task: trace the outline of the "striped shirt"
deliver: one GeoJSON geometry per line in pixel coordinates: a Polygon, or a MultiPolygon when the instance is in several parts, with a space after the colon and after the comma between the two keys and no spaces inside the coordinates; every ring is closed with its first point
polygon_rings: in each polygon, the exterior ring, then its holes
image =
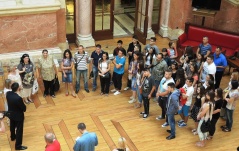
{"type": "Polygon", "coordinates": [[[77,70],[86,70],[87,69],[87,65],[89,58],[89,56],[87,52],[86,52],[82,54],[78,54],[80,53],[76,52],[74,58],[75,63],[77,63],[77,70]]]}

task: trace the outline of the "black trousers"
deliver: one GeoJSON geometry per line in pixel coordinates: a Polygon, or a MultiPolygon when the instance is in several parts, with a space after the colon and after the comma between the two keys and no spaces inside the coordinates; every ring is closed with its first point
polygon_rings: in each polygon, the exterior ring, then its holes
{"type": "Polygon", "coordinates": [[[219,88],[220,86],[220,84],[224,71],[216,71],[215,78],[215,83],[216,81],[215,85],[215,89],[219,88]]]}
{"type": "Polygon", "coordinates": [[[211,123],[209,131],[209,135],[212,136],[214,135],[216,128],[216,124],[218,120],[218,118],[212,118],[211,121],[211,123]]]}
{"type": "MultiPolygon", "coordinates": [[[[167,97],[159,97],[158,99],[158,103],[162,110],[162,118],[165,118],[166,114],[166,107],[167,101],[167,97]]],[[[167,117],[166,120],[167,122],[167,117]]]]}
{"type": "Polygon", "coordinates": [[[131,88],[131,86],[132,80],[129,80],[127,77],[127,87],[131,88]]]}
{"type": "Polygon", "coordinates": [[[100,75],[101,88],[101,92],[105,94],[108,94],[109,92],[110,82],[111,76],[110,74],[109,78],[102,78],[100,75]]]}
{"type": "Polygon", "coordinates": [[[113,72],[113,81],[115,89],[120,90],[121,90],[122,86],[122,78],[123,74],[118,74],[115,72],[113,72]]]}
{"type": "Polygon", "coordinates": [[[149,97],[144,97],[143,95],[142,100],[143,98],[144,110],[145,114],[147,114],[148,116],[149,112],[149,100],[151,100],[147,98],[149,97]]]}
{"type": "Polygon", "coordinates": [[[49,90],[50,92],[51,97],[53,95],[55,95],[54,90],[54,79],[51,81],[49,81],[43,80],[45,91],[44,89],[44,94],[47,95],[49,94],[49,90]]]}
{"type": "Polygon", "coordinates": [[[10,119],[10,126],[11,140],[15,140],[16,138],[15,148],[18,148],[22,146],[23,131],[23,127],[24,121],[17,121],[10,119]],[[16,127],[16,132],[15,130],[16,127]]]}

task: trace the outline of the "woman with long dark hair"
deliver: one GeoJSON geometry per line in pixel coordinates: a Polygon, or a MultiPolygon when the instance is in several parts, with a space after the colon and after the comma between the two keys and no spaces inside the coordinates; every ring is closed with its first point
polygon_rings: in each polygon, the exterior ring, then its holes
{"type": "Polygon", "coordinates": [[[207,140],[212,139],[216,129],[216,124],[220,116],[220,113],[223,101],[223,90],[220,88],[219,88],[215,90],[215,98],[214,100],[215,102],[213,114],[211,121],[211,124],[209,128],[210,128],[209,131],[209,136],[206,138],[209,139],[207,140]]]}
{"type": "Polygon", "coordinates": [[[236,107],[236,102],[239,97],[238,85],[238,81],[237,80],[233,80],[232,82],[231,80],[231,89],[230,91],[226,93],[224,98],[227,102],[226,109],[226,115],[227,119],[226,120],[226,124],[225,126],[221,126],[222,130],[222,131],[226,132],[230,132],[232,127],[233,121],[233,114],[236,107]]]}
{"type": "Polygon", "coordinates": [[[20,60],[20,63],[17,68],[18,68],[20,76],[21,76],[22,84],[23,90],[22,88],[21,96],[26,104],[33,103],[33,100],[31,99],[32,89],[34,81],[34,75],[35,67],[31,61],[28,54],[23,54],[20,60]]]}
{"type": "Polygon", "coordinates": [[[215,91],[214,81],[210,80],[207,82],[207,85],[206,92],[213,91],[215,91]]]}
{"type": "Polygon", "coordinates": [[[101,87],[101,95],[105,95],[108,96],[109,92],[110,81],[111,77],[110,70],[110,64],[109,57],[107,52],[103,52],[102,58],[99,60],[98,67],[100,79],[101,87]]]}
{"type": "Polygon", "coordinates": [[[146,53],[145,62],[145,66],[146,68],[150,68],[151,67],[153,62],[153,58],[155,57],[155,48],[154,47],[150,47],[149,51],[146,53]]]}
{"type": "Polygon", "coordinates": [[[196,58],[196,63],[198,70],[199,75],[201,71],[204,63],[204,55],[202,54],[198,54],[196,58]]]}
{"type": "Polygon", "coordinates": [[[72,81],[73,77],[72,79],[72,70],[74,63],[74,59],[73,59],[71,51],[68,49],[66,49],[63,54],[63,58],[61,63],[62,75],[62,82],[66,83],[65,84],[65,92],[66,90],[65,95],[68,96],[69,94],[68,86],[69,87],[70,87],[72,97],[76,97],[76,95],[73,88],[72,81]]]}
{"type": "Polygon", "coordinates": [[[138,98],[138,102],[135,106],[135,108],[140,108],[142,105],[142,94],[140,92],[141,87],[142,83],[142,79],[144,66],[144,62],[142,61],[141,60],[138,64],[138,70],[136,76],[136,90],[138,98]]]}
{"type": "Polygon", "coordinates": [[[194,121],[195,125],[195,129],[192,130],[192,133],[195,135],[199,134],[197,132],[198,124],[199,120],[197,118],[199,112],[202,105],[204,104],[205,100],[205,89],[202,85],[201,87],[198,87],[197,90],[197,94],[195,102],[191,110],[191,116],[194,121]]]}
{"type": "Polygon", "coordinates": [[[201,129],[202,124],[205,120],[206,123],[207,121],[212,119],[213,110],[214,106],[214,101],[215,95],[213,91],[210,91],[206,93],[206,97],[205,102],[202,106],[198,114],[197,119],[200,120],[198,126],[197,130],[199,137],[200,141],[196,143],[196,146],[200,147],[204,147],[205,145],[206,138],[207,136],[207,132],[202,132],[201,129]]]}
{"type": "Polygon", "coordinates": [[[184,71],[185,70],[181,67],[179,67],[177,71],[176,78],[176,84],[175,85],[177,89],[182,88],[184,85],[186,80],[184,74],[185,76],[184,71]]]}
{"type": "Polygon", "coordinates": [[[175,84],[176,82],[176,78],[178,67],[178,63],[177,62],[173,62],[171,66],[172,74],[172,79],[173,77],[175,84]]]}

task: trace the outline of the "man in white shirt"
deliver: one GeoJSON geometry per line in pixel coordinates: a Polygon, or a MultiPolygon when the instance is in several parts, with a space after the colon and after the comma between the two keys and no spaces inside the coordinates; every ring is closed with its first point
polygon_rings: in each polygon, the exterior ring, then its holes
{"type": "Polygon", "coordinates": [[[179,113],[182,119],[183,120],[178,121],[178,125],[179,127],[183,127],[187,126],[188,117],[188,113],[192,102],[192,99],[194,91],[193,83],[194,79],[190,77],[191,78],[187,78],[186,83],[183,87],[185,89],[186,93],[185,95],[183,92],[182,97],[182,99],[187,99],[186,103],[182,106],[180,108],[178,113],[179,113]]]}
{"type": "MultiPolygon", "coordinates": [[[[215,80],[216,67],[213,60],[215,58],[211,55],[210,54],[207,58],[206,62],[203,64],[203,68],[200,74],[200,82],[204,83],[206,79],[206,77],[208,74],[212,74],[215,80]]],[[[215,81],[214,82],[215,84],[215,81]]]]}

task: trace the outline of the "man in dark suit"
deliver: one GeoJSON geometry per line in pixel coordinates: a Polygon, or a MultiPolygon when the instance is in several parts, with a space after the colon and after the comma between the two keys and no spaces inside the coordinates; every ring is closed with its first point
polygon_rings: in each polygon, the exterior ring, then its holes
{"type": "Polygon", "coordinates": [[[24,117],[24,112],[26,111],[26,107],[24,103],[23,104],[23,99],[18,95],[19,91],[19,84],[15,82],[11,86],[12,91],[7,92],[6,97],[8,105],[8,110],[10,113],[10,125],[11,139],[13,142],[16,138],[15,149],[18,150],[24,150],[28,148],[26,146],[22,146],[23,129],[24,117]],[[15,134],[15,130],[16,128],[16,132],[15,134]]]}

